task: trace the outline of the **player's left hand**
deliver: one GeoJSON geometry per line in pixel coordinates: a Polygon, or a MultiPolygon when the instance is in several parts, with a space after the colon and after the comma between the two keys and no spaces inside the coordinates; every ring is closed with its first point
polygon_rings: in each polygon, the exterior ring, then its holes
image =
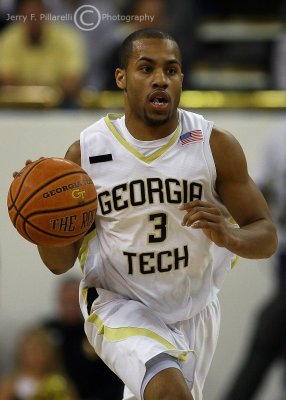
{"type": "Polygon", "coordinates": [[[199,200],[194,201],[183,204],[179,207],[180,210],[187,211],[182,221],[182,226],[192,227],[194,229],[202,229],[205,235],[216,244],[221,247],[229,247],[235,240],[234,233],[234,229],[231,225],[227,223],[219,208],[214,204],[199,200]]]}
{"type": "MultiPolygon", "coordinates": [[[[18,171],[14,171],[12,175],[13,175],[13,179],[14,178],[18,176],[20,172],[18,171]]],[[[26,160],[25,165],[25,167],[29,165],[29,164],[33,162],[31,159],[27,159],[29,160],[26,160]]],[[[43,159],[46,157],[39,157],[39,159],[43,159]]]]}

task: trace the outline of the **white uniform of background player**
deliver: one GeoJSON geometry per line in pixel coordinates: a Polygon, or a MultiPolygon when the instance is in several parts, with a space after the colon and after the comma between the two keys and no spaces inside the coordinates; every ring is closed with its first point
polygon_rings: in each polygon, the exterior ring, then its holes
{"type": "Polygon", "coordinates": [[[135,139],[127,130],[124,116],[111,115],[103,118],[82,132],[80,139],[82,166],[92,178],[98,193],[98,208],[96,220],[96,229],[86,236],[80,252],[80,261],[85,275],[81,284],[81,305],[85,320],[85,329],[88,337],[95,350],[106,363],[126,384],[124,399],[141,399],[148,380],[159,370],[171,366],[181,369],[195,400],[201,400],[203,387],[216,345],[220,320],[220,314],[217,296],[225,274],[230,268],[233,254],[224,248],[220,248],[207,238],[202,231],[180,225],[185,214],[179,208],[179,204],[199,199],[218,205],[226,219],[230,217],[215,191],[216,171],[209,142],[213,124],[199,115],[179,109],[178,129],[170,135],[162,139],[145,142],[135,139]],[[96,287],[98,295],[90,310],[87,306],[88,287],[96,287]]]}

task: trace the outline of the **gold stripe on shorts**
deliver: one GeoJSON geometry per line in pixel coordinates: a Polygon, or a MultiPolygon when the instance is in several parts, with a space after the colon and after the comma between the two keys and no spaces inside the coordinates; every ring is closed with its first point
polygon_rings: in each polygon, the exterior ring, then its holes
{"type": "MultiPolygon", "coordinates": [[[[134,336],[143,336],[148,337],[160,343],[170,350],[178,350],[174,345],[156,333],[146,328],[128,327],[112,328],[104,325],[102,321],[99,316],[93,313],[88,317],[87,321],[91,323],[95,324],[98,330],[98,334],[104,336],[108,340],[113,342],[118,341],[134,336]]],[[[183,361],[187,359],[187,353],[183,352],[178,358],[183,361]]]]}

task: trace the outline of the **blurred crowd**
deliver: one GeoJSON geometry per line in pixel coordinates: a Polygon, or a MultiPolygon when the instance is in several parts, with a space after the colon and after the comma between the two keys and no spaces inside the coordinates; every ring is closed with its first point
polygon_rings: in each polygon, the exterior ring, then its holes
{"type": "Polygon", "coordinates": [[[85,335],[82,316],[79,304],[79,279],[75,277],[70,277],[60,281],[55,298],[56,302],[56,314],[47,317],[28,327],[23,327],[23,331],[19,332],[17,345],[14,350],[13,362],[11,366],[2,366],[3,372],[0,378],[0,400],[7,400],[121,400],[123,393],[123,384],[119,379],[101,360],[88,342],[85,335]]]}
{"type": "Polygon", "coordinates": [[[114,79],[114,69],[117,65],[117,49],[120,42],[131,32],[141,28],[152,27],[162,29],[173,35],[180,45],[183,56],[183,69],[185,74],[184,89],[286,89],[284,69],[286,61],[286,36],[284,32],[285,0],[273,0],[270,7],[267,1],[249,0],[248,3],[222,0],[208,0],[200,2],[196,0],[108,0],[92,0],[87,2],[83,0],[1,0],[0,5],[0,82],[1,86],[30,85],[45,85],[59,88],[63,94],[63,107],[72,107],[76,105],[75,99],[84,87],[96,92],[106,90],[116,90],[114,79]]]}

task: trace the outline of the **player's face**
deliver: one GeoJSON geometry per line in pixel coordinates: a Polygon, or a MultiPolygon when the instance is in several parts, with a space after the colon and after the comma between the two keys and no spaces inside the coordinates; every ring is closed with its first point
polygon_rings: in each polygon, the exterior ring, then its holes
{"type": "Polygon", "coordinates": [[[180,99],[183,76],[181,69],[179,50],[176,44],[172,40],[158,39],[141,39],[133,42],[133,51],[126,70],[121,70],[117,71],[117,82],[119,87],[125,91],[125,109],[126,117],[131,118],[135,121],[139,120],[150,126],[159,126],[175,120],[177,121],[177,109],[180,99]]]}

